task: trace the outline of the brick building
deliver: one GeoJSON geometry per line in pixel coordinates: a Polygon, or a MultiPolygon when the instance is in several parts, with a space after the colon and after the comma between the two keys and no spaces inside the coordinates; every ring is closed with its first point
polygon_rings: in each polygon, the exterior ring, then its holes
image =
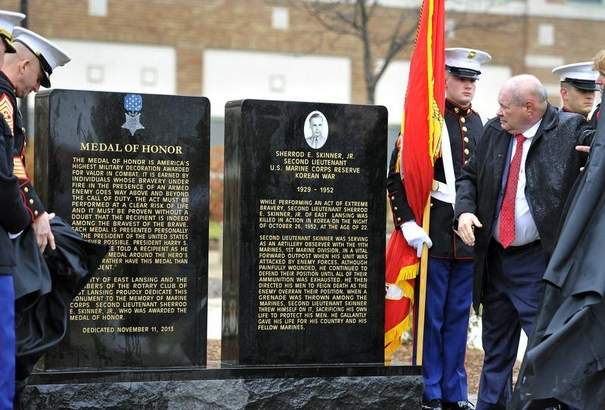
{"type": "MultiPolygon", "coordinates": [[[[224,102],[231,99],[250,98],[287,99],[353,103],[364,103],[366,99],[361,45],[355,38],[335,34],[326,30],[311,17],[287,0],[28,0],[28,27],[59,43],[74,59],[68,66],[57,70],[53,77],[53,87],[138,92],[201,95],[209,97],[213,106],[213,142],[220,145],[222,138],[222,116],[224,102]]],[[[485,117],[494,115],[499,84],[511,74],[528,72],[538,75],[548,87],[553,102],[558,103],[558,83],[550,71],[555,65],[589,60],[598,49],[605,47],[603,24],[605,17],[605,0],[456,0],[447,3],[448,46],[465,46],[484,49],[494,56],[478,86],[476,105],[485,117]]],[[[393,130],[399,124],[410,50],[408,46],[389,67],[376,89],[376,103],[388,106],[393,130]]],[[[413,24],[420,0],[384,0],[371,31],[378,37],[387,35],[403,9],[409,12],[408,24],[413,24]]],[[[0,8],[18,11],[23,0],[0,0],[0,8]]]]}

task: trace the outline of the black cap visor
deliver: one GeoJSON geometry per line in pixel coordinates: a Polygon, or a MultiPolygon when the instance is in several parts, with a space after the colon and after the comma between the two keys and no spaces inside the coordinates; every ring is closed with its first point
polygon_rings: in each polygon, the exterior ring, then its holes
{"type": "Polygon", "coordinates": [[[50,88],[51,84],[50,80],[50,76],[52,73],[52,69],[45,58],[41,53],[35,54],[40,62],[40,64],[42,72],[42,78],[40,82],[41,85],[46,88],[50,88]]]}
{"type": "Polygon", "coordinates": [[[451,74],[455,76],[463,78],[467,78],[475,80],[478,80],[481,73],[480,71],[464,68],[448,66],[446,64],[446,70],[451,74]]]}
{"type": "Polygon", "coordinates": [[[568,83],[572,85],[579,90],[584,91],[599,91],[600,89],[596,82],[592,80],[583,80],[577,79],[567,78],[561,82],[568,83]]]}

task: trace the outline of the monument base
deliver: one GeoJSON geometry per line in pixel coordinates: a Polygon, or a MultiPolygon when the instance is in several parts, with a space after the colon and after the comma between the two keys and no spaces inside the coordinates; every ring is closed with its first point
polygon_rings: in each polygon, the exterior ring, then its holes
{"type": "Polygon", "coordinates": [[[118,375],[94,373],[97,377],[80,373],[82,382],[77,383],[74,373],[45,373],[34,376],[30,385],[22,392],[21,403],[23,409],[68,408],[72,409],[91,408],[116,409],[144,408],[155,409],[187,409],[210,408],[242,409],[247,408],[279,409],[290,408],[319,408],[416,409],[420,408],[423,386],[419,367],[331,367],[327,368],[301,368],[209,369],[189,371],[122,373],[118,378],[123,379],[130,375],[139,381],[131,382],[123,381],[109,382],[118,375]],[[150,380],[159,376],[168,376],[171,380],[150,380]]]}

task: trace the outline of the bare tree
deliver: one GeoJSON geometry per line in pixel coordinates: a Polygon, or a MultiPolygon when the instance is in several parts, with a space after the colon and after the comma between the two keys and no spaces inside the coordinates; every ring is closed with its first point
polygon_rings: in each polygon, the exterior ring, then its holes
{"type": "MultiPolygon", "coordinates": [[[[288,0],[288,4],[292,7],[303,10],[322,26],[324,30],[340,35],[352,37],[359,41],[363,52],[363,65],[366,93],[366,100],[368,104],[374,104],[376,87],[390,63],[403,51],[412,46],[415,42],[419,9],[410,7],[386,8],[381,0],[288,0]],[[392,18],[385,18],[387,15],[392,18]]],[[[488,26],[479,19],[463,17],[456,22],[455,28],[477,27],[488,26]]],[[[465,3],[476,3],[477,0],[451,0],[459,5],[465,3]]],[[[488,2],[484,0],[485,8],[489,8],[488,2]]],[[[453,27],[446,27],[446,30],[453,30],[453,27]]],[[[490,28],[495,27],[491,21],[490,28]]]]}

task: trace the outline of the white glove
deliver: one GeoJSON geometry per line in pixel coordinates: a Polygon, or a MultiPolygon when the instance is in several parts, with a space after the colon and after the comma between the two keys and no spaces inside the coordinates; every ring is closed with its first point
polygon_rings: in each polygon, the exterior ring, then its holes
{"type": "Polygon", "coordinates": [[[430,248],[432,247],[432,241],[423,228],[419,226],[413,221],[409,221],[402,224],[401,228],[403,235],[407,242],[409,246],[415,248],[419,258],[422,254],[423,244],[426,243],[427,247],[430,248]]]}
{"type": "Polygon", "coordinates": [[[389,300],[400,300],[405,296],[403,291],[400,287],[395,284],[387,283],[385,283],[385,289],[386,293],[385,298],[389,300]]]}

